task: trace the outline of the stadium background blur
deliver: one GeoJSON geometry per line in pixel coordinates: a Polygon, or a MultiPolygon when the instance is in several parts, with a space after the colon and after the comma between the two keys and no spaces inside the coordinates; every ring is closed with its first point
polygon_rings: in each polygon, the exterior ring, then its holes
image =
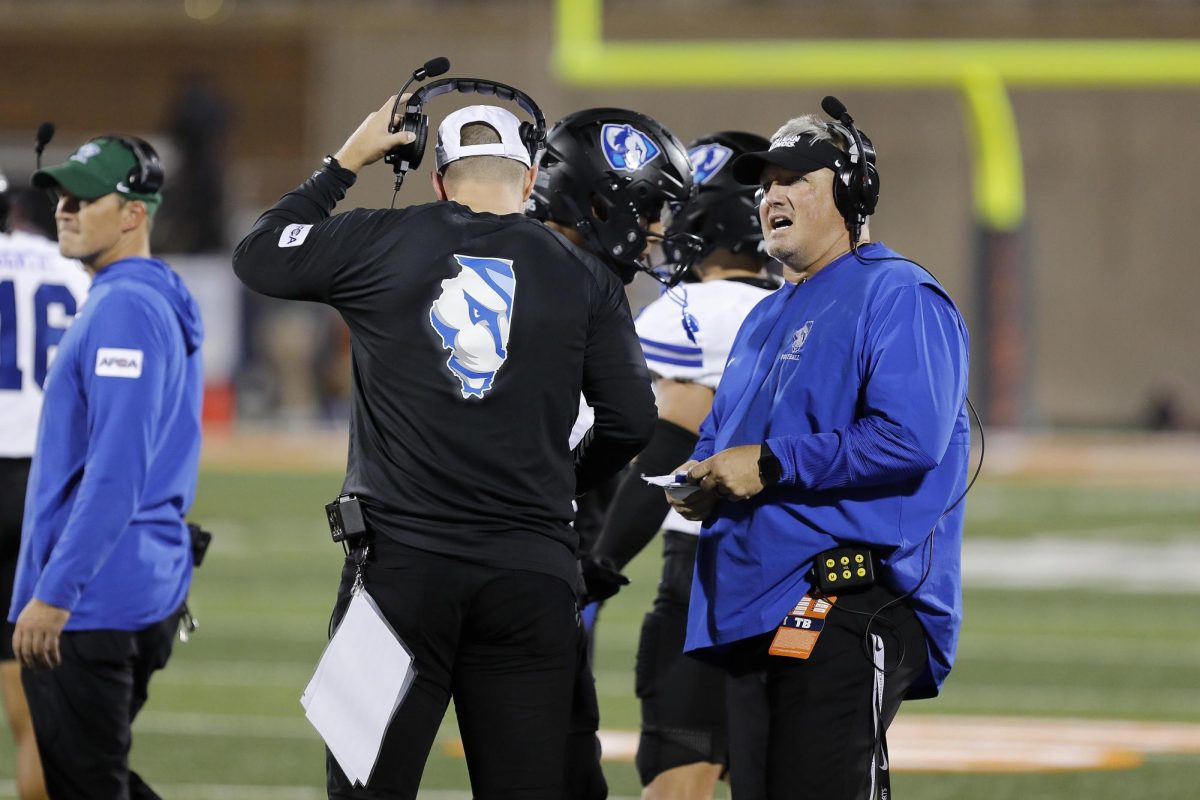
{"type": "MultiPolygon", "coordinates": [[[[1192,797],[1200,776],[1200,507],[1200,263],[1188,244],[1200,174],[1200,3],[1195,0],[607,0],[602,11],[605,41],[740,40],[762,84],[679,87],[676,79],[565,75],[572,52],[554,0],[324,0],[0,0],[0,167],[15,186],[28,182],[34,131],[44,119],[59,126],[44,160],[60,162],[85,138],[117,130],[154,142],[167,168],[166,203],[156,222],[155,250],[185,273],[207,314],[208,428],[196,518],[218,535],[193,592],[202,628],[157,680],[133,757],[138,769],[179,798],[305,798],[322,796],[320,746],[295,702],[321,649],[340,556],[323,531],[320,504],[337,492],[343,459],[348,363],[344,326],[326,308],[283,305],[242,293],[228,264],[229,251],[262,210],[298,182],[427,57],[446,55],[454,76],[486,77],[516,85],[536,97],[550,121],[584,106],[617,105],[646,111],[685,140],[725,127],[770,133],[790,115],[816,111],[825,93],[839,96],[878,145],[883,195],[872,235],[921,260],[939,276],[962,306],[974,338],[973,393],[982,399],[990,433],[984,477],[968,502],[965,556],[968,616],[958,665],[943,698],[902,709],[893,756],[900,797],[1192,797]],[[831,80],[811,85],[775,56],[754,57],[753,41],[767,37],[796,42],[980,39],[1140,42],[1149,54],[1183,46],[1182,68],[1150,81],[1017,83],[1001,89],[1017,133],[1023,212],[996,229],[980,211],[976,143],[964,92],[945,86],[831,80]],[[1003,393],[988,380],[1004,373],[1003,393]]],[[[598,677],[609,754],[620,757],[638,720],[631,667],[639,620],[653,592],[658,553],[648,551],[631,567],[634,583],[607,607],[601,620],[598,677]]],[[[468,784],[449,720],[427,772],[428,797],[461,798],[468,784]]],[[[379,166],[365,172],[345,205],[382,206],[391,201],[391,173],[379,166]]],[[[632,764],[617,761],[608,770],[617,795],[637,794],[632,764]]],[[[424,176],[412,176],[396,201],[401,205],[433,199],[424,176]]],[[[432,121],[478,97],[453,95],[430,104],[432,121]]],[[[0,797],[11,796],[11,756],[0,743],[0,797]]],[[[635,309],[654,297],[653,286],[638,282],[630,291],[635,309]]]]}

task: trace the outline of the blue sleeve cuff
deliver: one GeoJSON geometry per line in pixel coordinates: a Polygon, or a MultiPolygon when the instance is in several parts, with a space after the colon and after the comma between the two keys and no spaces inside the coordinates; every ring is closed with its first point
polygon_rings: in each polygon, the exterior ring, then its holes
{"type": "Polygon", "coordinates": [[[784,440],[778,439],[768,439],[764,444],[778,459],[782,468],[777,485],[784,486],[796,485],[798,478],[794,455],[784,440]]]}
{"type": "Polygon", "coordinates": [[[48,605],[72,612],[82,595],[82,586],[70,587],[59,586],[51,587],[44,585],[50,582],[44,579],[40,580],[34,592],[33,597],[48,605]]]}

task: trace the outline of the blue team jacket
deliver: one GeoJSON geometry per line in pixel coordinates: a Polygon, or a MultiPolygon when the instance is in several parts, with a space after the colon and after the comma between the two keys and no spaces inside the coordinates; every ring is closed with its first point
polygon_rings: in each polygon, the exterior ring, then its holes
{"type": "Polygon", "coordinates": [[[913,590],[929,563],[929,574],[911,600],[929,640],[929,668],[909,692],[912,697],[935,695],[952,665],[961,619],[960,555],[964,505],[941,517],[966,487],[970,433],[965,404],[968,376],[968,333],[958,310],[933,277],[877,242],[859,248],[868,263],[847,253],[801,285],[786,285],[756,306],[741,327],[693,457],[700,460],[732,446],[767,443],[784,467],[781,483],[742,503],[722,502],[704,526],[699,542],[685,650],[719,660],[722,645],[772,630],[810,587],[806,577],[815,553],[851,542],[869,544],[881,558],[883,580],[898,593],[913,590]]]}
{"type": "Polygon", "coordinates": [[[27,495],[19,560],[9,620],[14,620],[32,597],[72,612],[66,630],[112,629],[137,630],[162,620],[179,607],[186,597],[192,570],[189,536],[183,519],[194,497],[201,435],[202,371],[200,349],[203,333],[198,307],[179,277],[162,261],[132,257],[111,264],[96,276],[88,299],[60,343],[48,376],[27,495]]]}

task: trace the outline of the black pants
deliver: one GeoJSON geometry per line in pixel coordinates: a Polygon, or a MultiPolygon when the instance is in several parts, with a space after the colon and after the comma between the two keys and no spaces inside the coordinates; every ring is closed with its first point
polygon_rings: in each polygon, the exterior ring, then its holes
{"type": "Polygon", "coordinates": [[[13,625],[7,622],[7,609],[11,601],[19,552],[25,497],[31,462],[30,458],[0,458],[0,599],[4,604],[5,613],[0,616],[0,660],[11,660],[15,657],[12,648],[13,625]]]}
{"type": "Polygon", "coordinates": [[[737,648],[737,663],[729,686],[731,794],[738,800],[885,800],[891,796],[885,734],[912,682],[924,671],[927,661],[926,638],[922,627],[907,601],[900,601],[876,617],[867,631],[869,614],[897,597],[891,591],[877,585],[863,592],[839,597],[808,660],[767,655],[773,633],[747,640],[737,648]]]}
{"type": "Polygon", "coordinates": [[[564,800],[605,800],[608,795],[607,781],[601,765],[601,746],[597,733],[599,726],[599,707],[590,655],[590,639],[580,618],[577,625],[576,671],[574,680],[565,765],[564,800]]]}
{"type": "Polygon", "coordinates": [[[178,624],[178,613],[141,631],[94,630],[62,633],[61,644],[62,664],[51,670],[34,671],[22,669],[21,675],[29,706],[49,794],[52,800],[153,800],[160,797],[128,767],[132,723],[145,702],[151,674],[167,665],[178,624]]]}
{"type": "Polygon", "coordinates": [[[635,763],[643,786],[647,786],[661,773],[676,767],[697,763],[726,764],[728,759],[725,686],[727,677],[721,669],[684,655],[688,609],[698,536],[667,530],[663,534],[663,563],[662,576],[653,608],[644,617],[637,654],[636,693],[641,703],[642,726],[635,763]]]}
{"type": "MultiPolygon", "coordinates": [[[[364,585],[413,656],[417,676],[391,723],[367,788],[354,789],[331,755],[327,755],[328,790],[330,798],[415,798],[426,760],[449,700],[453,695],[474,797],[482,799],[562,800],[564,767],[578,643],[574,589],[563,580],[536,572],[488,567],[393,544],[383,557],[366,565],[364,585]]],[[[343,572],[334,618],[336,625],[346,610],[356,569],[349,559],[343,572]]]]}

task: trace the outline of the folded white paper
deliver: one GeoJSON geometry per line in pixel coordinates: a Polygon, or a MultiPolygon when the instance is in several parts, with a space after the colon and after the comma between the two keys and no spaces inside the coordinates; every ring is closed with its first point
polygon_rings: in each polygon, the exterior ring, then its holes
{"type": "Polygon", "coordinates": [[[670,497],[677,500],[684,500],[692,494],[700,489],[699,485],[688,482],[685,473],[656,476],[642,476],[643,480],[651,485],[664,488],[670,497]]]}
{"type": "Polygon", "coordinates": [[[641,475],[642,479],[649,484],[664,488],[677,485],[681,485],[681,482],[676,474],[668,474],[670,475],[652,476],[641,475]]]}
{"type": "Polygon", "coordinates": [[[366,785],[377,760],[384,736],[392,719],[416,675],[412,657],[364,588],[355,591],[345,615],[326,648],[301,698],[307,718],[321,736],[349,780],[359,785],[366,785]]]}

